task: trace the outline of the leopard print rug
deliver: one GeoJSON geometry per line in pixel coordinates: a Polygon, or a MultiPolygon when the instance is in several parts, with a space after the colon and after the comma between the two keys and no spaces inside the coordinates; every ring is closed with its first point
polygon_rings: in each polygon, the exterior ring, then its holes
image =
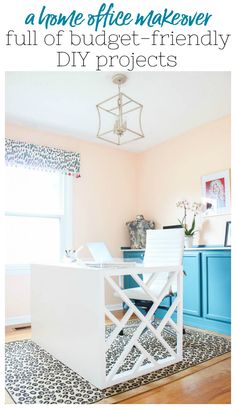
{"type": "MultiPolygon", "coordinates": [[[[158,380],[169,376],[201,363],[230,351],[230,340],[226,338],[191,329],[187,329],[184,336],[183,349],[183,361],[165,368],[102,390],[98,389],[59,361],[32,341],[28,340],[10,342],[6,344],[6,389],[16,404],[90,404],[95,403],[101,400],[158,380]]],[[[119,337],[107,354],[107,373],[109,372],[117,358],[132,335],[135,328],[135,321],[131,327],[127,327],[124,331],[124,335],[119,337]]],[[[165,357],[167,354],[148,329],[140,338],[141,344],[154,356],[165,357]]],[[[121,370],[132,368],[140,353],[134,348],[133,348],[122,366],[121,370]]],[[[166,331],[164,336],[167,342],[175,346],[175,337],[166,331]]],[[[106,326],[106,337],[113,330],[114,326],[106,326]]]]}

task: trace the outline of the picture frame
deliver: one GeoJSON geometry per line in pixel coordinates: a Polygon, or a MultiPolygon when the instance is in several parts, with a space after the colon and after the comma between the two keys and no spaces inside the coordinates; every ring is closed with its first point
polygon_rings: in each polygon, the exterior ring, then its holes
{"type": "Polygon", "coordinates": [[[231,247],[231,221],[227,221],[226,223],[225,234],[224,247],[231,247]]]}
{"type": "Polygon", "coordinates": [[[203,216],[215,216],[225,214],[230,214],[230,174],[229,170],[224,170],[224,171],[212,173],[204,176],[202,176],[201,184],[202,196],[202,201],[205,205],[205,210],[203,216]]]}

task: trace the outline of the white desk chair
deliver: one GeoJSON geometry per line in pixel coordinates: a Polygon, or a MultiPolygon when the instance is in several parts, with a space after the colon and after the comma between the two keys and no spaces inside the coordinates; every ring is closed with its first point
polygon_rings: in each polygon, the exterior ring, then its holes
{"type": "MultiPolygon", "coordinates": [[[[144,265],[152,267],[170,266],[170,270],[158,274],[154,282],[150,284],[149,288],[156,298],[160,295],[171,274],[181,268],[182,270],[182,263],[184,247],[184,229],[180,228],[175,229],[157,230],[147,230],[146,243],[146,247],[144,259],[144,265]]],[[[148,312],[153,303],[150,296],[140,287],[134,287],[136,288],[125,289],[124,292],[134,303],[138,307],[144,308],[148,312]]],[[[172,302],[172,298],[177,292],[177,280],[173,280],[170,286],[167,288],[163,298],[170,297],[170,305],[172,302]]],[[[143,281],[148,284],[149,274],[143,274],[143,281]]],[[[165,308],[163,305],[161,308],[165,308]]],[[[170,307],[166,307],[167,310],[170,307]]]]}

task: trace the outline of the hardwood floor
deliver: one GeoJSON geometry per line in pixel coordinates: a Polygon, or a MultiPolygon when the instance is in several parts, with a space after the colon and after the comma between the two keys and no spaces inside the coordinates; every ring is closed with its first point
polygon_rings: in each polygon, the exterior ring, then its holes
{"type": "Polygon", "coordinates": [[[197,404],[230,403],[230,386],[229,363],[229,358],[203,369],[193,374],[190,374],[181,379],[174,380],[165,385],[152,389],[151,391],[145,392],[130,398],[123,399],[118,403],[127,404],[152,404],[156,403],[163,404],[197,404]]]}
{"type": "MultiPolygon", "coordinates": [[[[97,403],[99,404],[176,404],[227,404],[231,403],[231,363],[230,354],[228,353],[199,365],[158,381],[107,399],[97,403]]],[[[29,339],[31,336],[31,328],[17,329],[7,329],[6,331],[6,342],[24,339],[29,339]]],[[[10,403],[14,403],[6,392],[6,404],[10,403]]],[[[121,316],[118,312],[117,316],[121,316]]]]}

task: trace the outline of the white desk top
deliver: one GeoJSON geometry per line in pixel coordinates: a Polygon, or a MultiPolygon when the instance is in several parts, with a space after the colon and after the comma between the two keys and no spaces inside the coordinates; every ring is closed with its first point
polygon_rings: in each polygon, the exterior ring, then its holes
{"type": "MultiPolygon", "coordinates": [[[[202,251],[215,250],[219,251],[220,250],[231,250],[231,247],[225,247],[221,246],[223,247],[198,247],[184,248],[184,251],[202,251]]],[[[131,249],[121,249],[122,252],[126,251],[129,252],[139,251],[141,252],[145,251],[145,248],[139,249],[129,248],[131,249]]]]}
{"type": "Polygon", "coordinates": [[[121,261],[117,266],[111,263],[111,266],[107,265],[106,266],[102,265],[97,267],[87,266],[81,263],[75,262],[71,262],[47,263],[32,263],[31,266],[41,270],[41,269],[45,271],[45,266],[48,270],[47,271],[49,274],[50,269],[59,268],[70,270],[78,270],[82,274],[87,274],[93,273],[105,275],[116,275],[120,276],[127,275],[134,273],[140,274],[144,272],[151,273],[155,273],[167,271],[177,271],[182,266],[164,265],[155,266],[153,265],[145,265],[142,263],[131,262],[127,262],[121,261]]]}

